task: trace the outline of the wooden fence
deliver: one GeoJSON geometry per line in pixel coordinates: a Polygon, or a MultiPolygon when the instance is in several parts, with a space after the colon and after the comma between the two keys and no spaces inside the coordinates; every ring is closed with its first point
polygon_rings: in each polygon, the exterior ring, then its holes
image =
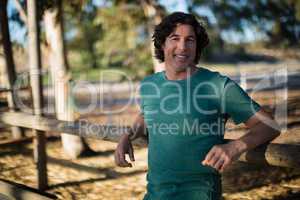
{"type": "MultiPolygon", "coordinates": [[[[108,125],[102,125],[90,123],[86,121],[79,121],[71,122],[48,118],[44,117],[42,111],[43,99],[40,72],[41,66],[39,40],[39,29],[37,17],[37,7],[36,0],[27,0],[28,18],[29,57],[30,75],[30,79],[32,91],[34,114],[28,114],[20,112],[16,112],[13,108],[8,112],[0,112],[0,122],[16,127],[28,128],[32,129],[35,134],[34,144],[34,157],[37,165],[38,173],[38,189],[44,190],[48,187],[47,172],[47,157],[45,147],[46,140],[45,135],[45,131],[53,131],[75,135],[83,137],[89,137],[116,142],[128,127],[123,127],[108,125]]],[[[278,144],[273,143],[258,147],[241,155],[240,160],[252,163],[267,164],[276,166],[298,168],[300,167],[300,145],[284,144],[278,144]]],[[[147,142],[141,138],[133,142],[136,145],[143,146],[147,146],[147,142]]],[[[11,87],[0,89],[6,92],[11,92],[11,87]]]]}
{"type": "MultiPolygon", "coordinates": [[[[72,122],[59,120],[55,119],[51,119],[44,117],[22,113],[14,112],[6,112],[4,113],[0,113],[0,122],[7,123],[5,124],[11,125],[38,130],[43,132],[48,131],[62,132],[83,137],[89,137],[104,140],[110,141],[117,142],[122,134],[129,127],[125,127],[110,125],[101,125],[87,122],[86,120],[72,122]]],[[[300,167],[300,145],[284,144],[280,144],[270,143],[270,144],[256,148],[243,154],[239,160],[253,163],[275,165],[273,166],[290,167],[296,168],[300,167]]],[[[134,141],[134,145],[143,146],[147,146],[147,142],[142,139],[138,139],[134,141]]]]}
{"type": "MultiPolygon", "coordinates": [[[[72,122],[53,119],[45,117],[40,113],[28,114],[20,112],[11,111],[9,112],[0,112],[0,122],[15,127],[29,128],[34,130],[36,133],[35,157],[38,167],[38,188],[42,190],[46,189],[48,185],[47,178],[47,157],[45,149],[45,132],[50,131],[75,135],[83,137],[90,137],[98,139],[116,142],[118,141],[120,137],[129,127],[123,127],[111,125],[102,125],[90,123],[85,120],[76,121],[72,122]]],[[[262,164],[266,164],[275,166],[296,168],[300,168],[300,145],[294,144],[283,144],[270,143],[270,144],[261,146],[247,152],[240,156],[239,160],[251,163],[262,164]]],[[[33,97],[33,104],[37,98],[37,100],[42,102],[42,92],[38,86],[40,77],[36,76],[35,84],[32,88],[32,93],[37,92],[35,99],[33,97]]],[[[148,143],[142,139],[138,139],[133,143],[136,145],[146,147],[148,143]]],[[[299,77],[299,74],[293,74],[296,78],[291,82],[289,86],[297,86],[300,84],[295,79],[299,77]]],[[[247,78],[245,82],[250,81],[256,81],[258,80],[254,77],[247,78]]],[[[229,139],[238,139],[241,135],[237,134],[229,139]]],[[[299,135],[296,135],[296,141],[300,141],[299,135]]],[[[40,109],[41,102],[35,108],[40,109]]],[[[40,71],[36,68],[31,71],[40,71]]],[[[275,88],[271,88],[272,90],[277,89],[277,85],[275,88]]],[[[287,132],[285,135],[289,135],[287,132]]]]}

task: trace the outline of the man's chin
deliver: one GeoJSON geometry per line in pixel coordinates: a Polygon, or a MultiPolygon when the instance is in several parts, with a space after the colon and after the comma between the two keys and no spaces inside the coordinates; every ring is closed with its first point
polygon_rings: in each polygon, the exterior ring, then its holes
{"type": "Polygon", "coordinates": [[[185,71],[190,68],[191,68],[191,65],[183,64],[185,65],[176,65],[174,68],[176,72],[181,72],[185,71]]]}

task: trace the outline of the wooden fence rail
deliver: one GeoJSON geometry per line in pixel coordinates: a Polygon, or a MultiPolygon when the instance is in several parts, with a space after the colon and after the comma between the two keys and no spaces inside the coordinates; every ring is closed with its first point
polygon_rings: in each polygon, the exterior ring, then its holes
{"type": "MultiPolygon", "coordinates": [[[[0,115],[0,121],[9,125],[17,126],[21,127],[30,128],[42,131],[50,131],[61,132],[76,135],[83,137],[91,137],[103,140],[117,142],[122,134],[128,127],[115,126],[111,125],[103,125],[91,123],[85,120],[83,120],[72,122],[65,121],[43,117],[17,112],[12,113],[8,112],[2,112],[0,115]]],[[[280,144],[270,143],[270,144],[259,147],[253,150],[247,152],[243,154],[240,158],[241,161],[260,164],[265,164],[284,167],[299,168],[300,166],[300,145],[284,144],[280,144]]],[[[134,144],[140,146],[147,146],[147,142],[142,139],[134,140],[134,144]]]]}

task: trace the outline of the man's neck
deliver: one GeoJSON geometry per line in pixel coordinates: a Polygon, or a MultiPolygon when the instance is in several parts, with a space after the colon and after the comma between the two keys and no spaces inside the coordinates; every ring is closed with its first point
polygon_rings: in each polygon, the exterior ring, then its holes
{"type": "Polygon", "coordinates": [[[187,70],[179,71],[175,71],[171,69],[168,69],[168,67],[165,68],[165,73],[168,80],[182,80],[186,79],[199,70],[198,69],[196,66],[192,66],[187,68],[185,69],[187,70]]]}

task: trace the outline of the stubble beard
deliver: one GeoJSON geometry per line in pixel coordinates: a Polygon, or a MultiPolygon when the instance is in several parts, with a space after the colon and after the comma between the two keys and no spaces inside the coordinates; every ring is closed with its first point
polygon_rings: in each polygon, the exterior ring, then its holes
{"type": "Polygon", "coordinates": [[[188,72],[190,72],[193,70],[191,69],[195,67],[195,64],[185,64],[183,65],[177,65],[173,68],[175,72],[179,73],[182,72],[186,72],[184,71],[188,72]]]}

